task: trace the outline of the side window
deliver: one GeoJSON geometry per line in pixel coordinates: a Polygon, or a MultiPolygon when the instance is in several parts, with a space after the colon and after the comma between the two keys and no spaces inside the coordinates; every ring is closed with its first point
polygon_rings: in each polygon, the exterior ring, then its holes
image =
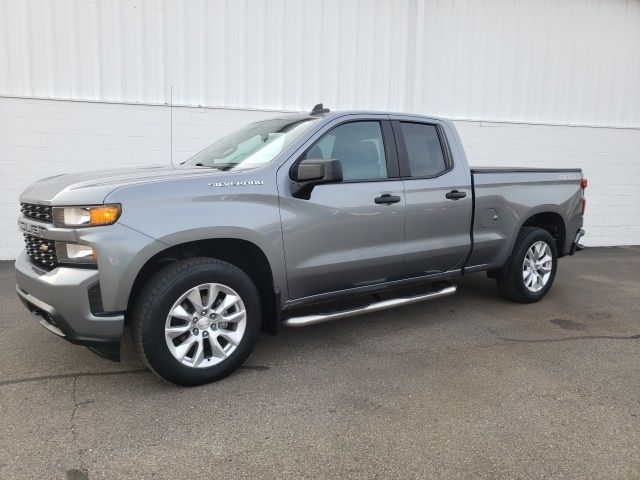
{"type": "Polygon", "coordinates": [[[342,124],[332,129],[311,146],[304,156],[303,159],[336,159],[341,161],[344,181],[383,179],[387,177],[386,159],[382,134],[380,123],[376,121],[358,121],[342,124]]]}
{"type": "Polygon", "coordinates": [[[416,177],[429,176],[442,172],[447,168],[436,127],[431,125],[417,123],[401,122],[400,125],[406,148],[407,154],[412,176],[416,177]]]}

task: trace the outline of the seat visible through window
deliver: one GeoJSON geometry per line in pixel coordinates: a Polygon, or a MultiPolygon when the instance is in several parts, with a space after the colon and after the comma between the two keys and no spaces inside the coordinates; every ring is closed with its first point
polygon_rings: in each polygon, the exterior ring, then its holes
{"type": "Polygon", "coordinates": [[[343,124],[331,130],[310,148],[305,156],[306,159],[319,158],[340,160],[342,167],[344,181],[380,179],[387,178],[387,173],[384,147],[380,125],[378,121],[361,121],[343,124]]]}

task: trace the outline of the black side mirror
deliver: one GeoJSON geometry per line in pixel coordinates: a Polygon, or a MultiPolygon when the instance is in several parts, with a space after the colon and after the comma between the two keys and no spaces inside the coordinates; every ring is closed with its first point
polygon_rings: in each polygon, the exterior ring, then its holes
{"type": "Polygon", "coordinates": [[[299,163],[295,176],[291,181],[291,187],[292,195],[297,198],[309,199],[312,191],[316,185],[341,182],[343,178],[342,168],[339,160],[332,159],[328,160],[320,159],[306,159],[299,163]]]}

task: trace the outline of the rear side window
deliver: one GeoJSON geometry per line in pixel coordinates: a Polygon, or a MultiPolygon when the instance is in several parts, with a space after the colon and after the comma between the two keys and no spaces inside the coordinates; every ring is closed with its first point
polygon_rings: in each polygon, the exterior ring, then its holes
{"type": "Polygon", "coordinates": [[[424,124],[404,122],[400,122],[401,131],[403,136],[412,177],[418,177],[431,176],[443,172],[447,167],[436,127],[437,126],[424,124]]]}

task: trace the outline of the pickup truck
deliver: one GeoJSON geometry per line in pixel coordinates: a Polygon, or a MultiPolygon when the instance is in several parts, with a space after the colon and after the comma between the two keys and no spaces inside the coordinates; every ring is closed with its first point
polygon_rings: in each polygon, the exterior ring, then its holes
{"type": "Polygon", "coordinates": [[[436,117],[363,111],[331,112],[320,104],[309,113],[288,115],[253,123],[215,142],[182,164],[59,175],[34,182],[20,194],[21,214],[18,222],[27,246],[15,262],[18,297],[45,328],[68,341],[85,346],[105,357],[119,362],[124,325],[130,325],[138,351],[150,369],[165,380],[186,386],[214,381],[231,373],[248,358],[261,331],[275,334],[281,325],[302,326],[454,294],[458,278],[471,272],[486,271],[506,298],[523,303],[539,301],[549,290],[556,274],[558,259],[580,249],[587,183],[580,169],[469,168],[459,136],[452,122],[436,117]]]}

